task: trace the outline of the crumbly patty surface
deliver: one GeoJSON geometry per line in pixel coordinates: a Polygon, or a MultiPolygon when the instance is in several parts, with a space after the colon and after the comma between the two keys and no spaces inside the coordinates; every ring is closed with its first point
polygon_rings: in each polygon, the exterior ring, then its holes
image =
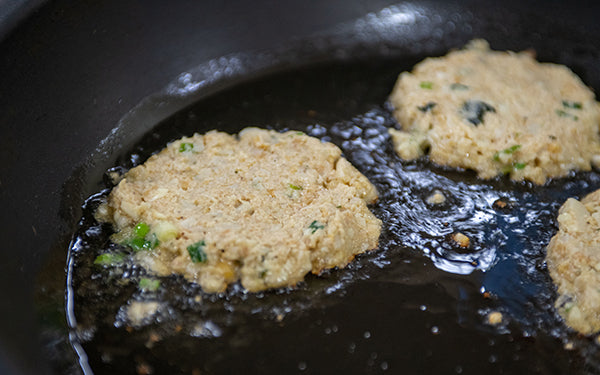
{"type": "Polygon", "coordinates": [[[475,40],[461,50],[451,52],[444,57],[427,59],[416,65],[413,71],[401,73],[390,98],[396,118],[403,130],[390,129],[395,148],[400,157],[410,160],[428,153],[431,161],[437,164],[475,170],[481,178],[492,178],[506,173],[514,180],[529,180],[542,185],[548,178],[564,176],[572,170],[588,170],[600,161],[600,138],[598,132],[600,109],[592,91],[567,67],[548,63],[538,63],[527,51],[521,53],[492,51],[484,40],[475,40]]]}
{"type": "Polygon", "coordinates": [[[558,289],[559,296],[556,302],[556,308],[569,326],[585,335],[600,331],[600,190],[590,194],[580,201],[570,198],[566,201],[559,211],[558,221],[559,225],[559,231],[551,240],[547,248],[547,263],[550,274],[558,289]]]}
{"type": "Polygon", "coordinates": [[[355,255],[377,247],[381,223],[366,206],[378,199],[375,187],[341,155],[341,150],[334,145],[295,131],[283,133],[247,127],[237,136],[215,131],[175,141],[141,165],[131,169],[109,195],[107,202],[98,209],[97,218],[112,223],[117,231],[113,239],[117,242],[134,244],[137,249],[136,258],[145,267],[159,275],[180,274],[197,283],[207,292],[219,292],[237,280],[249,291],[295,285],[310,271],[316,274],[327,268],[344,267],[355,255]]]}

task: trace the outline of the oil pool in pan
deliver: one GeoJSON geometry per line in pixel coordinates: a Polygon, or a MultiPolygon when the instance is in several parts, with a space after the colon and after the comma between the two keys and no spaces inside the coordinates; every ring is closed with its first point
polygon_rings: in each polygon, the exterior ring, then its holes
{"type": "Polygon", "coordinates": [[[410,68],[419,59],[327,65],[283,73],[247,83],[208,98],[172,116],[154,128],[114,168],[125,170],[139,164],[174,138],[215,129],[234,133],[247,126],[300,130],[340,146],[347,158],[379,188],[380,200],[371,208],[384,224],[379,249],[360,256],[345,269],[329,271],[320,276],[309,276],[296,288],[250,294],[236,286],[219,295],[204,294],[198,287],[176,276],[161,278],[158,290],[140,288],[139,281],[146,272],[127,261],[119,267],[95,267],[92,262],[103,249],[109,248],[110,226],[97,224],[92,213],[108,189],[88,199],[71,251],[71,309],[76,322],[71,335],[73,344],[84,353],[83,360],[96,374],[143,373],[167,374],[254,373],[483,373],[599,373],[600,364],[595,339],[575,335],[564,327],[553,307],[555,292],[544,263],[545,246],[556,231],[555,213],[568,196],[582,196],[600,186],[600,173],[581,173],[540,186],[503,180],[479,181],[472,172],[438,168],[423,160],[404,162],[395,156],[386,128],[397,126],[385,102],[399,72],[410,68]],[[123,309],[129,302],[145,300],[157,301],[160,307],[152,320],[138,328],[128,326],[123,309]],[[427,204],[427,197],[439,189],[448,199],[440,205],[427,204]],[[459,231],[471,238],[469,248],[459,247],[451,236],[459,231]],[[502,322],[493,325],[488,322],[490,312],[501,312],[502,322]]]}

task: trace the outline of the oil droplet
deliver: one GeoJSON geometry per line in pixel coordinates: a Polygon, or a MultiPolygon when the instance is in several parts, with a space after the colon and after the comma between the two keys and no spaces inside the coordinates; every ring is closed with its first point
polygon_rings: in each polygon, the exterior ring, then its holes
{"type": "Polygon", "coordinates": [[[306,362],[302,362],[304,361],[298,363],[298,369],[301,371],[303,371],[307,369],[307,365],[306,362]]]}
{"type": "Polygon", "coordinates": [[[437,326],[433,326],[431,329],[431,333],[435,335],[439,334],[439,328],[437,326]]]}
{"type": "Polygon", "coordinates": [[[348,348],[348,352],[352,354],[354,353],[356,348],[356,344],[352,342],[352,344],[351,342],[348,348]]]}
{"type": "Polygon", "coordinates": [[[363,336],[365,339],[369,339],[371,337],[371,333],[369,331],[365,331],[363,336]]]}
{"type": "Polygon", "coordinates": [[[380,364],[380,368],[384,371],[388,370],[389,366],[387,362],[385,361],[380,364]]]}
{"type": "Polygon", "coordinates": [[[422,305],[419,307],[421,311],[425,311],[427,310],[427,306],[426,305],[422,305]]]}

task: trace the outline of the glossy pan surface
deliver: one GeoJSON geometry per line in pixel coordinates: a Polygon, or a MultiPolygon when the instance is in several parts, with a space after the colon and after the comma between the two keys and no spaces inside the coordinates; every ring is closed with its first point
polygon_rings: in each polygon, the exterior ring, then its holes
{"type": "MultiPolygon", "coordinates": [[[[232,320],[221,325],[222,336],[214,339],[175,336],[150,350],[123,356],[127,374],[144,360],[161,372],[202,370],[209,373],[248,369],[254,372],[314,372],[343,370],[357,373],[405,370],[409,372],[488,372],[594,373],[598,372],[594,340],[575,336],[564,330],[549,307],[553,292],[543,262],[543,247],[553,232],[553,215],[566,194],[582,195],[599,182],[595,173],[579,174],[538,189],[499,181],[483,183],[472,176],[432,167],[425,161],[406,165],[393,157],[383,128],[394,125],[384,104],[396,74],[428,55],[440,55],[476,36],[487,38],[496,49],[536,49],[539,59],[567,64],[592,87],[600,88],[597,30],[589,15],[574,4],[544,3],[548,14],[542,16],[539,4],[427,3],[323,5],[276,11],[253,8],[248,15],[216,7],[211,13],[215,17],[238,17],[234,25],[248,25],[246,17],[263,18],[256,35],[246,36],[234,26],[214,25],[212,32],[188,33],[202,16],[199,8],[180,4],[164,9],[157,3],[142,9],[132,2],[113,6],[93,2],[75,7],[56,2],[43,8],[3,42],[3,71],[9,72],[2,84],[3,125],[1,190],[4,239],[2,273],[4,300],[9,302],[0,331],[7,372],[79,371],[68,341],[63,301],[65,253],[85,199],[102,188],[102,175],[109,166],[130,164],[131,154],[146,155],[174,136],[221,127],[232,131],[247,123],[278,128],[302,127],[314,135],[333,140],[384,191],[376,212],[388,221],[380,252],[360,258],[354,268],[311,279],[297,291],[259,298],[234,295],[217,300],[208,311],[173,304],[183,314],[210,314],[230,303],[232,320]],[[414,242],[403,240],[413,232],[401,212],[418,213],[423,207],[411,204],[411,197],[426,193],[431,184],[441,184],[457,197],[452,206],[430,217],[431,229],[414,242]],[[482,238],[474,254],[460,254],[444,245],[444,231],[434,232],[448,217],[482,238]],[[507,326],[498,330],[482,323],[489,309],[500,309],[507,317],[507,326]],[[490,198],[512,198],[518,206],[504,213],[489,209],[490,198]],[[471,274],[447,267],[465,258],[482,265],[471,274]],[[531,218],[532,209],[537,215],[522,234],[506,222],[531,218]],[[477,215],[486,215],[497,231],[478,226],[477,215]],[[283,308],[286,314],[280,325],[274,323],[273,314],[283,308]],[[308,17],[291,26],[291,11],[308,17]],[[369,163],[385,161],[386,168],[370,168],[369,163]],[[577,350],[566,351],[563,344],[573,341],[577,350]],[[145,95],[155,94],[127,114],[145,95]],[[345,9],[333,17],[330,9],[336,7],[345,9]],[[216,46],[216,39],[237,41],[216,46]],[[317,112],[317,117],[306,116],[308,109],[317,112]],[[187,350],[169,352],[182,344],[187,350]],[[459,215],[450,209],[466,207],[459,215]],[[473,193],[459,194],[471,187],[473,193]],[[327,291],[340,284],[339,291],[327,291]]],[[[86,348],[98,373],[110,373],[115,369],[95,350],[110,343],[89,341],[86,348]]],[[[141,332],[132,342],[143,340],[141,332]]]]}

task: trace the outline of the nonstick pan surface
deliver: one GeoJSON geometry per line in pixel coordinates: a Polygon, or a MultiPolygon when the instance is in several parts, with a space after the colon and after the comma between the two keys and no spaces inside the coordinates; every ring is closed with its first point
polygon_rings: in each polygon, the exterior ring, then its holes
{"type": "MultiPolygon", "coordinates": [[[[575,70],[591,87],[599,88],[598,41],[590,32],[595,28],[570,6],[561,9],[581,16],[583,24],[540,14],[537,6],[524,4],[502,7],[411,2],[393,7],[384,6],[371,13],[285,45],[254,52],[230,55],[172,74],[175,79],[120,120],[105,126],[105,140],[87,148],[76,140],[86,138],[74,131],[72,153],[87,156],[83,165],[64,155],[65,147],[56,150],[55,160],[63,161],[72,172],[63,181],[62,188],[43,195],[33,190],[21,213],[8,199],[13,187],[3,182],[2,199],[15,217],[26,216],[28,205],[59,206],[58,225],[38,224],[54,218],[29,216],[35,243],[44,251],[7,258],[6,286],[10,276],[42,267],[25,285],[36,285],[36,315],[41,321],[39,332],[35,325],[25,329],[41,337],[50,368],[59,372],[78,372],[78,359],[101,373],[134,373],[146,365],[157,373],[222,373],[232,371],[271,373],[342,371],[353,373],[406,372],[411,373],[521,373],[598,373],[597,352],[593,338],[578,337],[564,328],[551,306],[555,294],[543,263],[544,246],[555,231],[554,220],[557,208],[568,195],[581,196],[599,186],[597,172],[577,174],[540,188],[501,180],[482,182],[469,173],[440,169],[423,160],[407,164],[394,157],[384,128],[395,125],[384,102],[397,74],[426,56],[442,54],[476,36],[487,38],[495,49],[536,49],[539,60],[563,63],[575,70]],[[169,308],[163,322],[130,332],[120,322],[109,295],[123,303],[136,296],[135,288],[106,288],[100,292],[91,285],[73,301],[78,324],[68,335],[62,298],[65,289],[64,270],[68,242],[83,211],[87,230],[96,224],[89,221],[94,199],[81,211],[84,200],[104,187],[103,173],[112,166],[131,167],[176,137],[215,128],[233,132],[246,125],[301,129],[341,146],[346,156],[377,185],[382,195],[374,210],[386,223],[379,251],[359,257],[349,269],[329,272],[320,277],[310,277],[297,290],[248,295],[236,289],[217,297],[204,296],[201,306],[186,299],[202,292],[174,277],[164,280],[169,308]],[[446,227],[463,230],[477,240],[474,251],[464,254],[448,245],[446,227]],[[452,198],[448,206],[436,211],[421,202],[434,186],[443,188],[452,198]],[[485,324],[485,315],[494,309],[503,312],[506,323],[497,328],[485,324]],[[511,203],[508,210],[495,210],[491,204],[499,197],[511,203]],[[88,309],[95,302],[102,319],[88,309]],[[149,346],[152,333],[162,338],[149,346]],[[69,344],[82,351],[75,355],[69,344]],[[199,323],[206,329],[194,332],[199,323]]],[[[30,321],[15,312],[4,312],[16,327],[3,327],[2,346],[23,349],[18,340],[6,334],[30,321]]],[[[6,133],[15,141],[2,144],[12,150],[39,143],[19,134],[14,124],[6,133]]],[[[17,306],[27,310],[27,287],[22,292],[6,290],[17,306]]],[[[78,271],[91,254],[84,249],[72,261],[78,271]]],[[[39,129],[46,139],[41,151],[51,150],[52,129],[39,129]]],[[[74,274],[74,290],[81,288],[85,274],[74,274]]],[[[37,215],[52,212],[52,208],[37,208],[37,215]]],[[[9,248],[19,248],[19,241],[9,239],[9,248]]],[[[34,184],[49,173],[29,179],[34,184]]],[[[65,117],[72,111],[62,102],[65,117]]],[[[14,154],[6,159],[17,165],[14,154]]],[[[15,234],[26,237],[21,228],[15,234]]],[[[100,275],[105,271],[87,270],[100,275]]]]}

